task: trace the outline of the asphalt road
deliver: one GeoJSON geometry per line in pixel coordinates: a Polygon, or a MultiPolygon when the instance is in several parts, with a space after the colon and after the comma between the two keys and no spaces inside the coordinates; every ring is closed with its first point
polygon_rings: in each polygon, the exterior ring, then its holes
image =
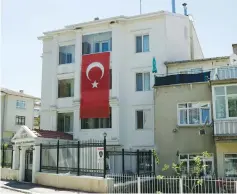
{"type": "Polygon", "coordinates": [[[20,192],[9,190],[10,189],[1,188],[0,191],[1,194],[20,194],[20,192]]]}

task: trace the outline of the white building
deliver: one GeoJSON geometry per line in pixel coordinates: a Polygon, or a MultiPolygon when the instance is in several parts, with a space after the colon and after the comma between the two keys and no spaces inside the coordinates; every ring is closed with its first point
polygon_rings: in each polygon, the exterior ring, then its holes
{"type": "Polygon", "coordinates": [[[107,141],[112,144],[116,144],[124,146],[124,148],[151,148],[154,144],[154,124],[153,95],[152,58],[156,57],[157,69],[159,73],[166,73],[166,68],[165,61],[171,61],[197,59],[204,58],[193,23],[188,17],[180,14],[175,14],[163,11],[158,12],[128,17],[124,16],[115,17],[104,19],[97,18],[93,21],[65,26],[65,28],[58,30],[46,32],[38,39],[43,41],[42,68],[41,122],[39,127],[42,129],[59,130],[73,134],[74,139],[86,140],[91,138],[96,139],[101,139],[104,132],[107,132],[107,141]],[[112,110],[111,122],[109,122],[101,128],[100,122],[95,123],[94,119],[80,120],[80,81],[81,61],[82,55],[98,52],[107,52],[111,52],[110,63],[112,81],[110,93],[110,103],[112,110]]]}
{"type": "Polygon", "coordinates": [[[10,140],[10,139],[17,130],[19,130],[22,125],[25,125],[32,129],[33,128],[34,118],[34,104],[35,100],[38,100],[39,98],[26,94],[21,89],[19,92],[11,90],[5,88],[1,88],[1,131],[2,137],[6,140],[10,140]]]}

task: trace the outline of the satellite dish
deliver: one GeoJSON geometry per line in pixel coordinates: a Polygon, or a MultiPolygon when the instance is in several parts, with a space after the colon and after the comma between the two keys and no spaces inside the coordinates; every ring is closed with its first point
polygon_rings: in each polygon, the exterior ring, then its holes
{"type": "Polygon", "coordinates": [[[229,59],[230,63],[230,65],[237,65],[237,55],[235,54],[231,54],[233,55],[230,55],[229,59]]]}

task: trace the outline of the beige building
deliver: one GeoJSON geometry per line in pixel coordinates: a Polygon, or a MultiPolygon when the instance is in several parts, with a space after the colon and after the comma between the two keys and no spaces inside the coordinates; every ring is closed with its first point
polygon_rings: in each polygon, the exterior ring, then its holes
{"type": "MultiPolygon", "coordinates": [[[[194,163],[194,156],[201,155],[205,150],[212,155],[206,158],[202,158],[203,163],[208,166],[204,171],[204,175],[214,175],[230,177],[237,177],[237,55],[234,54],[229,57],[221,57],[188,61],[166,62],[168,75],[164,76],[158,75],[155,79],[154,93],[155,109],[155,143],[157,151],[159,155],[161,168],[165,164],[172,165],[172,162],[183,162],[182,174],[192,174],[194,163]]],[[[168,170],[165,174],[172,174],[172,170],[168,170]]],[[[233,52],[235,48],[233,44],[233,52]]]]}
{"type": "Polygon", "coordinates": [[[39,98],[26,94],[25,94],[23,90],[18,91],[20,92],[4,88],[1,88],[1,136],[4,140],[8,141],[19,128],[23,125],[25,125],[32,129],[34,125],[34,106],[35,100],[39,100],[39,98]]]}

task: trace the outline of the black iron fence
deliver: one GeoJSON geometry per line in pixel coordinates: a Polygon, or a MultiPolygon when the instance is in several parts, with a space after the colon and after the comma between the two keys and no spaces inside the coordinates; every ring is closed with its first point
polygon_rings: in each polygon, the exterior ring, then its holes
{"type": "Polygon", "coordinates": [[[151,174],[155,170],[153,166],[153,159],[151,151],[126,151],[123,149],[116,149],[116,151],[112,151],[112,146],[106,145],[106,138],[102,141],[95,140],[72,142],[73,141],[67,142],[58,140],[58,142],[53,144],[40,144],[40,172],[55,173],[72,174],[76,175],[101,176],[105,177],[106,175],[111,173],[136,174],[151,174]]]}
{"type": "Polygon", "coordinates": [[[3,144],[1,147],[1,154],[2,154],[1,158],[2,162],[1,160],[1,166],[4,167],[8,168],[12,168],[13,158],[13,146],[10,144],[3,144]]]}

